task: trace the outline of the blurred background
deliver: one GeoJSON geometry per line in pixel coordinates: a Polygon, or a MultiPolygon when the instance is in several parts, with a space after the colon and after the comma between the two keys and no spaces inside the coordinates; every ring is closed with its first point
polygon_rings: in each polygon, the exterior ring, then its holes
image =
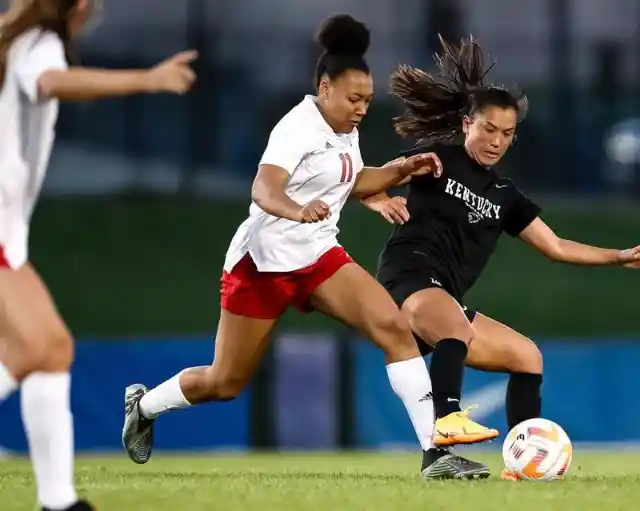
{"type": "MultiPolygon", "coordinates": [[[[471,32],[498,62],[493,75],[497,83],[521,86],[530,96],[530,115],[519,129],[519,141],[506,157],[508,172],[520,187],[542,205],[544,218],[560,235],[597,245],[621,248],[640,244],[640,3],[636,0],[366,0],[257,0],[211,1],[111,0],[104,2],[99,22],[79,45],[80,62],[89,66],[142,68],[189,47],[199,51],[197,88],[187,97],[142,97],[63,106],[58,126],[58,139],[31,237],[32,256],[78,340],[73,393],[78,449],[98,451],[119,450],[124,385],[139,381],[154,386],[186,366],[210,363],[219,307],[219,277],[229,239],[248,212],[250,185],[271,127],[312,88],[313,69],[320,50],[312,39],[317,26],[328,14],[348,13],[370,25],[373,41],[368,55],[378,94],[362,129],[362,153],[368,165],[384,164],[403,146],[390,125],[400,106],[386,95],[389,74],[402,62],[430,69],[438,32],[453,40],[471,32]]],[[[505,239],[467,303],[535,339],[545,354],[544,415],[563,425],[575,442],[634,441],[640,437],[640,408],[636,406],[636,376],[640,361],[640,328],[637,322],[640,273],[614,268],[577,268],[551,264],[516,241],[505,239]]],[[[404,409],[388,387],[382,355],[355,333],[321,316],[290,313],[281,321],[270,351],[252,385],[238,400],[169,415],[158,422],[157,447],[174,450],[254,449],[418,448],[404,409]]],[[[342,217],[340,241],[371,272],[390,226],[355,202],[342,217]]],[[[505,431],[504,396],[506,376],[467,371],[464,399],[481,406],[474,418],[505,431]]],[[[0,444],[8,452],[25,450],[16,397],[0,406],[0,444]]]]}

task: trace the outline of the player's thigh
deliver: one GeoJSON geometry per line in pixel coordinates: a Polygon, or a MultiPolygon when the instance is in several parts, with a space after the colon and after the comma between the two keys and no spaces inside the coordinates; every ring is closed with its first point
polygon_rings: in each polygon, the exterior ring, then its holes
{"type": "Polygon", "coordinates": [[[507,326],[482,314],[477,313],[473,321],[475,336],[469,347],[466,363],[469,366],[479,370],[499,372],[523,372],[537,374],[542,374],[543,366],[542,355],[534,342],[507,326]]]}
{"type": "Polygon", "coordinates": [[[215,353],[212,367],[214,379],[218,382],[223,382],[225,386],[244,388],[258,368],[269,342],[271,332],[278,319],[254,318],[235,314],[221,308],[219,321],[215,341],[215,353]]]}
{"type": "Polygon", "coordinates": [[[335,318],[350,326],[356,328],[380,347],[390,359],[403,359],[418,356],[418,351],[407,322],[386,290],[367,272],[354,262],[344,265],[331,277],[313,291],[309,301],[313,309],[335,318]]]}
{"type": "Polygon", "coordinates": [[[48,371],[67,371],[73,361],[73,343],[71,334],[60,315],[46,286],[32,266],[28,264],[18,270],[0,269],[0,337],[4,346],[3,352],[16,360],[4,363],[8,365],[14,362],[20,367],[19,372],[29,372],[37,370],[48,371]]]}
{"type": "Polygon", "coordinates": [[[473,339],[474,331],[459,303],[446,291],[438,287],[431,287],[412,293],[404,302],[401,308],[402,313],[408,320],[412,329],[419,338],[432,345],[443,339],[452,338],[461,340],[468,343],[473,339]]]}

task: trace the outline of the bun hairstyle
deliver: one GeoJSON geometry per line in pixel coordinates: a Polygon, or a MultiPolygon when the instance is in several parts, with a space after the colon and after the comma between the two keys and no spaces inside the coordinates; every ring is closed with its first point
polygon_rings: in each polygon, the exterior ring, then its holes
{"type": "Polygon", "coordinates": [[[404,114],[394,119],[395,130],[400,136],[412,138],[421,144],[454,139],[462,133],[462,117],[471,116],[489,106],[497,106],[503,108],[513,108],[517,113],[519,123],[527,115],[528,105],[527,97],[519,91],[485,84],[485,78],[496,63],[487,61],[481,48],[471,37],[462,40],[457,47],[440,38],[442,52],[435,55],[438,73],[428,73],[420,69],[402,65],[391,77],[391,94],[401,99],[405,107],[404,114]]]}
{"type": "Polygon", "coordinates": [[[316,89],[324,76],[332,80],[338,77],[348,70],[354,69],[370,74],[370,69],[364,58],[370,43],[370,32],[366,26],[349,15],[335,15],[325,20],[320,26],[315,39],[325,48],[316,65],[315,85],[316,89]]]}

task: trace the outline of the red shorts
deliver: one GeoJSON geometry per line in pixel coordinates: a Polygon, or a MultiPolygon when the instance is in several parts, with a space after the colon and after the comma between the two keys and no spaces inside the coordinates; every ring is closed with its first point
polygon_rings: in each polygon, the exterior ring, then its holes
{"type": "Polygon", "coordinates": [[[4,249],[1,244],[0,247],[0,268],[11,268],[11,267],[5,255],[4,249]]]}
{"type": "Polygon", "coordinates": [[[303,312],[311,312],[308,302],[310,296],[316,288],[335,274],[343,265],[354,262],[342,247],[334,247],[321,256],[314,264],[301,269],[289,272],[259,272],[249,254],[245,255],[237,264],[230,273],[224,271],[221,280],[221,307],[234,314],[261,319],[278,319],[291,304],[303,312]]]}

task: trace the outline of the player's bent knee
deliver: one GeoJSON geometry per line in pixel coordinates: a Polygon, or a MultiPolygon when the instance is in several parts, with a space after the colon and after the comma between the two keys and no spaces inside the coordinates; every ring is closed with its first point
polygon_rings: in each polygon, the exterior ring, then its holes
{"type": "Polygon", "coordinates": [[[66,331],[50,336],[44,344],[44,358],[40,360],[39,366],[37,370],[48,372],[65,372],[69,371],[73,363],[75,351],[74,346],[74,341],[66,331]]]}
{"type": "Polygon", "coordinates": [[[543,356],[541,352],[538,347],[532,344],[531,349],[527,350],[527,354],[525,358],[525,372],[536,374],[543,374],[543,356]]]}
{"type": "Polygon", "coordinates": [[[378,316],[375,320],[372,330],[374,340],[385,352],[389,356],[394,359],[401,359],[419,356],[419,351],[413,337],[409,323],[403,315],[398,311],[397,314],[391,314],[378,316]]]}
{"type": "Polygon", "coordinates": [[[511,363],[512,367],[509,369],[513,372],[536,374],[543,374],[543,355],[535,344],[533,342],[525,349],[520,348],[514,351],[513,362],[511,363]]]}
{"type": "Polygon", "coordinates": [[[34,372],[68,372],[72,366],[74,355],[74,344],[72,339],[67,333],[62,333],[58,335],[51,334],[39,335],[21,342],[14,370],[17,378],[21,379],[34,372]]]}

